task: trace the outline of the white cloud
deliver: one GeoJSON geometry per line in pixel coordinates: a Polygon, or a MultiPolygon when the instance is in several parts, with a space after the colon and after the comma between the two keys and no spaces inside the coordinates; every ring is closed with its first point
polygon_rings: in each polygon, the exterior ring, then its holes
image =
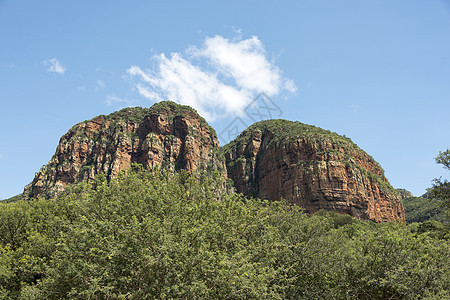
{"type": "Polygon", "coordinates": [[[356,104],[351,104],[347,106],[348,108],[351,112],[356,113],[360,111],[360,106],[356,104]]]}
{"type": "Polygon", "coordinates": [[[187,49],[184,56],[179,53],[172,53],[169,58],[164,54],[155,55],[153,59],[157,68],[150,70],[144,70],[137,66],[133,66],[127,70],[129,75],[139,78],[136,88],[141,95],[151,100],[156,101],[167,99],[194,107],[209,121],[231,114],[242,115],[244,109],[253,99],[258,94],[263,92],[270,96],[278,95],[283,89],[295,93],[296,87],[293,81],[282,77],[280,69],[268,60],[262,42],[255,36],[247,40],[231,41],[220,36],[214,36],[206,39],[201,48],[193,47],[187,49]],[[194,66],[194,62],[200,63],[194,66]]]}
{"type": "Polygon", "coordinates": [[[106,88],[106,84],[101,80],[99,80],[98,79],[97,84],[100,88],[106,88]]]}
{"type": "Polygon", "coordinates": [[[96,86],[95,88],[95,92],[99,92],[101,90],[106,88],[106,84],[101,80],[97,80],[96,86]]]}
{"type": "Polygon", "coordinates": [[[297,88],[293,80],[291,79],[286,79],[284,82],[284,88],[291,92],[291,93],[295,93],[297,90],[297,88]]]}
{"type": "Polygon", "coordinates": [[[114,94],[109,94],[111,95],[107,95],[106,98],[105,103],[108,105],[116,105],[122,107],[127,107],[132,106],[133,102],[132,100],[127,99],[118,97],[114,94]]]}
{"type": "Polygon", "coordinates": [[[220,36],[206,39],[203,49],[194,49],[193,52],[196,55],[205,57],[211,61],[219,72],[223,73],[227,77],[233,78],[238,86],[245,89],[254,90],[268,94],[269,96],[278,93],[280,86],[280,73],[279,69],[268,61],[262,44],[257,37],[253,36],[252,38],[233,43],[220,36]]]}
{"type": "Polygon", "coordinates": [[[57,73],[62,75],[65,73],[66,69],[66,67],[61,64],[56,58],[51,58],[53,59],[48,59],[44,61],[44,65],[47,67],[47,71],[57,73]]]}
{"type": "Polygon", "coordinates": [[[3,157],[3,156],[0,152],[0,159],[4,158],[3,157]]]}

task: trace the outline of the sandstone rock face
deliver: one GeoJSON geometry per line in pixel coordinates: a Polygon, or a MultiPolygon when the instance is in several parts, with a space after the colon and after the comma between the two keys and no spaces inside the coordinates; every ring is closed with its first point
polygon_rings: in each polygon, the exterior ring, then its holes
{"type": "Polygon", "coordinates": [[[136,107],[124,109],[108,116],[99,116],[91,120],[80,123],[71,128],[61,139],[54,155],[48,164],[42,167],[33,180],[25,189],[24,197],[55,197],[64,190],[66,186],[80,181],[93,179],[98,173],[104,173],[109,179],[118,175],[120,171],[129,169],[133,162],[152,168],[157,165],[176,171],[184,168],[190,172],[200,169],[205,170],[220,170],[226,175],[224,162],[218,158],[219,144],[215,132],[197,112],[190,107],[181,105],[168,101],[155,104],[149,109],[136,107]]]}
{"type": "Polygon", "coordinates": [[[132,163],[138,163],[151,169],[157,166],[174,171],[185,169],[190,172],[198,170],[217,170],[234,181],[234,189],[249,196],[272,200],[285,199],[302,207],[308,212],[313,213],[321,208],[347,214],[359,219],[379,222],[405,219],[403,207],[397,192],[390,186],[380,165],[348,139],[331,132],[312,126],[284,120],[263,121],[252,125],[233,141],[220,149],[215,132],[194,109],[168,101],[155,104],[150,108],[128,108],[107,116],[102,116],[77,124],[62,137],[54,155],[48,164],[42,167],[33,180],[25,189],[24,196],[28,198],[57,196],[69,185],[84,180],[91,180],[102,172],[109,179],[116,177],[121,171],[129,169],[132,163]]]}
{"type": "Polygon", "coordinates": [[[373,159],[348,139],[331,132],[312,126],[284,120],[270,120],[254,124],[222,149],[225,155],[228,175],[234,182],[237,191],[249,196],[272,200],[285,199],[302,207],[308,212],[313,213],[320,209],[330,210],[350,215],[358,219],[379,222],[398,220],[405,222],[404,210],[400,199],[385,177],[383,169],[373,159]]]}

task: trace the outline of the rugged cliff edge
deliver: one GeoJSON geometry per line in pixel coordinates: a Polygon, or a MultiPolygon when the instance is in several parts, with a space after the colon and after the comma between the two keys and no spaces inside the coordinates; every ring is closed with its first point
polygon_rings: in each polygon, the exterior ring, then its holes
{"type": "Polygon", "coordinates": [[[405,219],[403,206],[397,193],[389,184],[380,165],[349,139],[316,127],[286,120],[271,120],[255,123],[227,145],[220,149],[215,132],[194,109],[165,100],[147,108],[127,108],[106,116],[100,116],[73,126],[60,140],[55,153],[48,164],[42,167],[33,180],[25,189],[23,195],[27,198],[44,197],[51,198],[57,196],[70,184],[92,179],[102,172],[109,179],[117,176],[120,171],[129,169],[132,163],[138,163],[150,168],[158,166],[174,171],[185,169],[191,172],[197,170],[217,170],[232,180],[237,191],[249,196],[272,200],[286,199],[312,213],[320,209],[332,210],[350,215],[359,219],[379,222],[405,219]]]}
{"type": "Polygon", "coordinates": [[[237,191],[250,196],[273,200],[285,199],[302,207],[312,213],[320,209],[332,210],[350,215],[359,219],[380,222],[398,220],[405,222],[404,210],[400,199],[385,177],[383,170],[377,162],[358,147],[349,139],[316,127],[286,120],[269,120],[253,124],[233,141],[224,146],[222,150],[225,154],[228,177],[233,180],[237,191]]]}
{"type": "Polygon", "coordinates": [[[109,178],[117,176],[120,171],[130,168],[132,162],[136,162],[148,167],[153,167],[157,165],[176,171],[182,169],[193,171],[198,169],[207,170],[219,170],[225,173],[224,164],[218,157],[219,145],[215,132],[195,110],[187,106],[183,106],[170,101],[164,101],[156,104],[149,108],[127,108],[107,116],[99,116],[91,120],[82,122],[74,126],[61,138],[54,155],[48,164],[42,167],[33,180],[24,190],[24,196],[29,198],[41,196],[46,197],[54,197],[63,191],[66,186],[83,180],[88,180],[100,173],[104,173],[109,178]]]}

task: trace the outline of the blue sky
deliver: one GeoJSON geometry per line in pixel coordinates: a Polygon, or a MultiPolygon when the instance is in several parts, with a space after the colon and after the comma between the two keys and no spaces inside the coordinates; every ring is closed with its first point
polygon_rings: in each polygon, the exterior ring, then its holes
{"type": "Polygon", "coordinates": [[[157,98],[179,96],[178,101],[191,104],[208,117],[211,125],[220,133],[238,116],[245,124],[252,122],[242,109],[260,92],[264,92],[279,107],[279,117],[317,126],[348,136],[382,165],[391,184],[395,187],[408,189],[417,195],[424,193],[436,176],[449,177],[446,171],[434,162],[433,157],[450,146],[450,2],[444,0],[354,1],[343,0],[279,1],[80,1],[22,1],[0,0],[0,198],[4,199],[22,192],[39,168],[50,160],[61,136],[75,124],[100,114],[107,114],[127,106],[151,106],[157,98]]]}

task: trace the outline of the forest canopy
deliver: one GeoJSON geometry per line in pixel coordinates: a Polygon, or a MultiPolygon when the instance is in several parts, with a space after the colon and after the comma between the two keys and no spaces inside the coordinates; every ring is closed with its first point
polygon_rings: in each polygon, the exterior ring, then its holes
{"type": "Polygon", "coordinates": [[[450,249],[447,234],[436,233],[436,229],[395,223],[378,224],[358,221],[346,215],[323,211],[311,216],[304,213],[301,208],[282,202],[271,202],[247,198],[240,194],[227,192],[223,179],[217,174],[190,174],[184,171],[175,174],[162,170],[147,171],[136,165],[129,171],[108,182],[103,175],[89,183],[84,182],[70,187],[64,194],[53,200],[37,199],[0,204],[0,299],[133,299],[178,298],[201,299],[208,298],[231,299],[267,298],[274,299],[441,299],[449,297],[450,276],[449,263],[450,249]]]}

